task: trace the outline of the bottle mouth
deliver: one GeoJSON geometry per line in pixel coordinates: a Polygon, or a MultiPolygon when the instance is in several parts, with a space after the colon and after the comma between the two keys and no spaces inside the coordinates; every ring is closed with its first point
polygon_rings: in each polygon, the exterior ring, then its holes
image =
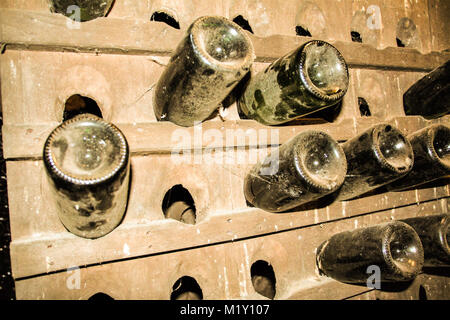
{"type": "Polygon", "coordinates": [[[201,17],[194,21],[190,29],[191,37],[194,48],[198,51],[205,62],[213,66],[218,66],[227,69],[239,69],[249,67],[253,60],[254,52],[253,46],[251,40],[241,27],[235,23],[225,18],[217,16],[207,16],[201,17]]]}
{"type": "Polygon", "coordinates": [[[44,160],[48,168],[51,172],[65,181],[75,184],[85,185],[98,183],[106,180],[112,177],[122,168],[128,163],[128,144],[122,132],[115,126],[93,115],[87,114],[82,114],[64,122],[52,131],[47,140],[44,147],[44,160]]]}
{"type": "Polygon", "coordinates": [[[328,101],[337,101],[343,97],[347,91],[349,80],[348,67],[341,53],[333,46],[326,42],[318,40],[313,40],[305,44],[300,54],[300,63],[299,67],[300,79],[308,90],[314,95],[321,99],[328,101]]]}
{"type": "Polygon", "coordinates": [[[295,150],[295,163],[298,171],[307,182],[317,189],[331,192],[338,189],[343,184],[347,171],[347,163],[344,151],[340,145],[330,136],[324,132],[316,131],[306,131],[299,134],[295,150]]]}
{"type": "Polygon", "coordinates": [[[419,237],[412,227],[411,227],[405,223],[397,221],[389,224],[388,232],[387,235],[383,250],[388,262],[397,274],[401,274],[403,278],[407,278],[411,279],[417,275],[423,267],[424,259],[424,254],[422,245],[419,237]]]}
{"type": "Polygon", "coordinates": [[[411,145],[407,138],[396,128],[388,124],[379,124],[374,128],[373,135],[373,140],[377,157],[385,167],[394,172],[401,173],[406,173],[412,169],[414,161],[414,153],[411,145]]]}
{"type": "Polygon", "coordinates": [[[442,167],[448,172],[450,172],[450,130],[447,126],[441,125],[436,125],[428,129],[429,138],[428,142],[430,149],[434,156],[434,158],[438,159],[442,167]]]}

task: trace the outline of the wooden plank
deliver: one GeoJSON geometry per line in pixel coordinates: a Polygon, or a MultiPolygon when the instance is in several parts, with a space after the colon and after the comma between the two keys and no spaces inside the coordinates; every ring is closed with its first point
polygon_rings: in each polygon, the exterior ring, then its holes
{"type": "MultiPolygon", "coordinates": [[[[170,55],[183,36],[183,32],[163,24],[152,22],[136,22],[132,20],[108,18],[100,18],[81,24],[79,29],[70,28],[66,27],[69,19],[63,16],[39,12],[10,9],[0,9],[0,18],[1,24],[0,43],[6,43],[8,48],[12,49],[31,50],[89,52],[100,53],[157,55],[170,55]]],[[[417,71],[430,71],[449,59],[450,53],[445,52],[422,54],[418,50],[402,48],[386,48],[382,50],[378,50],[370,45],[350,42],[330,41],[339,49],[351,67],[357,67],[406,70],[417,71]]],[[[307,37],[276,35],[265,37],[259,37],[249,34],[254,45],[257,61],[272,61],[311,39],[307,37]]]]}
{"type": "MultiPolygon", "coordinates": [[[[367,287],[344,284],[317,274],[315,259],[315,250],[324,241],[335,233],[412,216],[410,206],[397,210],[393,213],[384,211],[311,226],[242,240],[238,240],[186,250],[119,261],[109,262],[103,260],[101,264],[85,266],[79,258],[66,268],[75,268],[79,266],[80,285],[78,290],[73,288],[73,270],[65,268],[50,274],[16,280],[17,299],[85,299],[100,291],[108,294],[117,299],[168,299],[173,284],[179,277],[186,275],[194,277],[202,288],[204,299],[265,299],[256,293],[251,283],[250,270],[254,262],[262,260],[272,264],[276,279],[276,292],[275,299],[341,299],[369,291],[367,287]]],[[[436,214],[441,211],[432,209],[432,203],[420,204],[422,215],[436,214]]],[[[71,259],[67,253],[66,259],[71,259]]]]}
{"type": "MultiPolygon", "coordinates": [[[[253,148],[262,146],[282,144],[300,132],[307,130],[320,130],[329,134],[338,141],[345,141],[383,120],[375,117],[367,117],[369,118],[343,119],[338,123],[294,125],[272,127],[264,126],[253,120],[232,120],[223,122],[213,121],[207,121],[196,127],[184,128],[168,122],[138,123],[115,123],[122,131],[127,139],[132,154],[157,154],[161,153],[170,154],[179,150],[211,149],[222,150],[229,148],[253,148]]],[[[59,124],[55,123],[36,125],[32,124],[26,125],[7,124],[3,126],[4,154],[5,159],[41,159],[44,144],[49,134],[59,124]]],[[[427,120],[418,116],[410,116],[408,117],[396,117],[383,122],[388,122],[395,125],[406,134],[411,133],[434,123],[442,123],[450,125],[450,115],[439,119],[427,120]]]]}
{"type": "Polygon", "coordinates": [[[41,162],[31,161],[9,162],[7,166],[8,172],[8,189],[10,200],[12,240],[11,249],[13,275],[17,278],[61,269],[72,263],[88,264],[121,259],[229,241],[317,224],[322,222],[338,220],[371,212],[389,210],[393,213],[406,207],[419,213],[421,209],[420,203],[425,202],[434,212],[446,210],[448,193],[448,186],[409,191],[400,193],[386,193],[344,202],[320,203],[303,207],[299,211],[282,214],[272,214],[259,209],[247,207],[242,191],[243,178],[252,164],[248,160],[242,163],[219,166],[214,163],[189,163],[171,164],[169,156],[132,157],[132,182],[127,212],[121,225],[109,234],[101,238],[94,240],[80,238],[64,230],[57,217],[57,207],[51,200],[47,182],[41,162]],[[190,191],[194,199],[197,211],[197,224],[193,226],[184,224],[174,220],[164,218],[161,207],[162,200],[166,191],[176,184],[181,184],[190,191]],[[76,256],[71,255],[73,248],[77,248],[78,252],[76,256]],[[124,242],[130,248],[123,252],[124,242]],[[147,168],[158,168],[157,172],[147,168]],[[182,172],[190,172],[189,176],[182,172]]]}

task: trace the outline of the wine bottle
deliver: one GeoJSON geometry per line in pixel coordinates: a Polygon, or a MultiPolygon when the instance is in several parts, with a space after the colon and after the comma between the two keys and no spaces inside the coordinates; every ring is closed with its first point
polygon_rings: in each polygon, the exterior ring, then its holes
{"type": "Polygon", "coordinates": [[[419,237],[412,227],[399,221],[394,221],[364,228],[360,228],[335,234],[318,247],[316,257],[317,266],[321,274],[346,283],[366,283],[370,275],[369,267],[374,266],[379,268],[379,282],[386,282],[409,281],[415,278],[422,268],[424,261],[423,248],[419,237]]]}
{"type": "Polygon", "coordinates": [[[254,50],[250,38],[237,24],[222,17],[206,16],[197,19],[189,27],[186,35],[177,48],[160,78],[155,89],[154,108],[155,114],[158,120],[167,120],[182,126],[191,126],[208,118],[218,108],[220,104],[238,83],[249,71],[254,58],[254,50]]]}
{"type": "Polygon", "coordinates": [[[414,151],[414,163],[413,167],[409,173],[403,177],[387,185],[386,188],[391,191],[408,189],[441,178],[447,177],[450,173],[450,128],[442,124],[434,124],[409,135],[408,138],[414,151]]]}
{"type": "Polygon", "coordinates": [[[111,8],[114,0],[50,0],[50,7],[52,12],[58,13],[62,14],[79,22],[83,22],[92,20],[99,17],[103,17],[107,15],[111,8]]]}
{"type": "Polygon", "coordinates": [[[442,214],[440,215],[436,215],[420,217],[410,218],[402,220],[401,221],[411,226],[416,231],[420,238],[424,249],[424,266],[430,267],[441,266],[450,266],[450,249],[449,245],[450,241],[450,234],[449,223],[450,219],[448,214],[442,214]]]}
{"type": "Polygon", "coordinates": [[[347,91],[349,79],[347,64],[338,50],[327,42],[316,40],[308,42],[277,60],[255,76],[251,78],[238,102],[240,111],[247,117],[268,125],[276,125],[284,123],[334,105],[341,101],[347,91]]]}
{"type": "Polygon", "coordinates": [[[391,125],[386,123],[381,123],[372,127],[355,137],[342,144],[347,160],[347,174],[344,183],[339,191],[337,199],[346,200],[359,196],[402,177],[412,169],[414,160],[414,155],[411,145],[407,139],[398,129],[391,125]]]}
{"type": "Polygon", "coordinates": [[[130,170],[129,149],[126,139],[120,130],[116,127],[91,114],[83,114],[70,119],[64,122],[52,131],[45,143],[43,154],[45,167],[49,178],[52,195],[56,202],[60,220],[67,230],[78,236],[86,238],[98,238],[112,231],[121,221],[125,213],[127,202],[130,170]]]}
{"type": "Polygon", "coordinates": [[[420,79],[415,83],[404,93],[403,98],[404,109],[406,115],[420,115],[427,119],[433,119],[448,114],[450,111],[450,59],[448,61],[420,79]]]}
{"type": "Polygon", "coordinates": [[[280,212],[295,208],[303,204],[320,198],[337,190],[343,184],[347,168],[345,155],[339,144],[330,136],[324,132],[310,130],[299,133],[277,149],[262,161],[254,166],[244,179],[244,191],[247,201],[257,207],[270,212],[280,212]]]}

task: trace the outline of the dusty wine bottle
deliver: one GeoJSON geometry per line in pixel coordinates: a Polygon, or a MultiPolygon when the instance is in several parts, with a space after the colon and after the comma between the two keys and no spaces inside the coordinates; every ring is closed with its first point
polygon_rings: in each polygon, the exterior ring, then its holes
{"type": "Polygon", "coordinates": [[[158,120],[167,120],[182,126],[193,126],[195,122],[201,122],[208,118],[214,111],[218,109],[219,105],[237,84],[249,71],[254,58],[254,52],[252,43],[249,37],[237,24],[222,17],[206,16],[196,19],[187,30],[187,34],[178,46],[158,82],[155,90],[154,107],[155,114],[158,120]]]}
{"type": "Polygon", "coordinates": [[[347,174],[344,183],[338,192],[337,200],[347,200],[359,196],[402,177],[410,171],[413,166],[414,156],[412,148],[408,140],[398,129],[391,125],[386,123],[381,123],[372,127],[355,137],[342,144],[347,160],[347,174]]]}
{"type": "Polygon", "coordinates": [[[370,266],[375,266],[379,268],[380,282],[386,282],[409,281],[415,278],[422,268],[424,260],[423,248],[419,237],[412,227],[399,221],[394,221],[373,226],[346,231],[336,234],[321,244],[317,249],[316,260],[318,269],[320,273],[339,281],[347,283],[366,283],[370,275],[367,271],[370,266]]]}
{"type": "Polygon", "coordinates": [[[402,220],[401,221],[411,226],[420,237],[424,251],[424,266],[430,267],[441,266],[450,266],[450,249],[449,245],[450,241],[450,233],[449,224],[450,218],[448,214],[443,214],[439,215],[436,215],[420,217],[410,218],[402,220]]]}
{"type": "Polygon", "coordinates": [[[98,238],[112,231],[121,221],[125,213],[127,202],[130,169],[128,144],[122,132],[116,127],[91,114],[83,114],[70,119],[64,122],[52,131],[45,143],[43,154],[45,166],[54,198],[58,207],[58,215],[65,228],[74,234],[86,238],[98,238]]]}
{"type": "Polygon", "coordinates": [[[64,15],[76,21],[83,22],[106,16],[110,10],[114,0],[50,0],[50,8],[52,12],[59,13],[64,15]]]}
{"type": "Polygon", "coordinates": [[[426,75],[415,83],[404,93],[403,98],[404,109],[406,115],[420,115],[427,119],[433,119],[448,114],[450,111],[450,60],[445,63],[426,75]]]}
{"type": "Polygon", "coordinates": [[[272,212],[280,212],[295,208],[303,204],[320,198],[337,190],[343,184],[347,168],[345,155],[339,144],[330,136],[324,132],[309,130],[300,133],[278,148],[262,161],[255,165],[246,176],[244,180],[244,191],[246,199],[256,207],[272,212]]]}
{"type": "Polygon", "coordinates": [[[277,60],[261,72],[252,77],[239,100],[240,111],[247,117],[268,125],[275,125],[284,123],[336,104],[341,101],[347,91],[349,79],[347,64],[338,50],[327,42],[314,40],[306,43],[295,50],[277,60]]]}
{"type": "Polygon", "coordinates": [[[410,142],[414,153],[414,164],[412,170],[403,177],[387,185],[386,188],[391,191],[407,189],[441,178],[447,177],[450,173],[450,128],[442,124],[435,124],[422,129],[408,136],[410,142]]]}

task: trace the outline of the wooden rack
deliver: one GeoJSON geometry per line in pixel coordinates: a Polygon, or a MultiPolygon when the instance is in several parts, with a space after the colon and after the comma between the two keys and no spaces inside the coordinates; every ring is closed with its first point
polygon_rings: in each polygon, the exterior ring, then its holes
{"type": "Polygon", "coordinates": [[[450,58],[448,28],[449,4],[436,0],[405,2],[383,0],[369,1],[308,1],[316,6],[315,17],[322,17],[326,24],[312,38],[320,38],[333,44],[341,51],[350,68],[350,85],[339,114],[333,122],[311,118],[282,126],[268,127],[251,120],[240,119],[235,102],[228,107],[224,117],[218,116],[202,124],[202,133],[195,128],[182,128],[168,122],[157,122],[153,110],[153,88],[188,25],[198,16],[215,14],[232,19],[239,14],[247,19],[254,33],[250,35],[256,54],[253,72],[258,72],[273,61],[311,38],[294,34],[298,23],[315,30],[299,12],[306,1],[276,0],[242,1],[221,0],[184,2],[167,0],[147,1],[116,0],[108,16],[81,23],[79,29],[67,28],[69,18],[51,12],[45,0],[15,1],[7,0],[0,3],[0,41],[2,48],[0,59],[4,157],[7,161],[7,175],[10,210],[12,271],[18,299],[85,299],[100,291],[118,299],[168,299],[175,281],[185,275],[195,278],[202,289],[204,299],[265,299],[253,289],[250,277],[250,266],[257,260],[268,261],[273,267],[277,279],[275,299],[416,299],[424,289],[428,298],[450,299],[450,278],[441,275],[422,273],[407,289],[397,292],[384,292],[338,282],[317,273],[314,249],[333,234],[346,230],[409,217],[448,213],[449,185],[431,186],[408,191],[377,194],[348,201],[325,204],[283,214],[275,214],[247,206],[243,193],[243,179],[253,164],[253,160],[303,130],[320,129],[342,143],[378,122],[389,122],[408,134],[434,123],[450,124],[450,115],[430,121],[418,116],[405,116],[401,96],[413,83],[450,58]],[[110,234],[95,240],[83,239],[68,232],[59,221],[56,207],[50,199],[49,188],[42,161],[43,144],[51,131],[62,121],[65,101],[75,93],[96,100],[105,120],[116,124],[125,134],[131,149],[132,181],[127,211],[123,222],[110,234]],[[161,207],[165,192],[179,183],[192,194],[197,211],[197,222],[194,226],[165,218],[161,207]],[[398,48],[395,41],[397,20],[405,16],[413,20],[417,28],[415,48],[398,48]],[[192,155],[213,148],[223,162],[175,163],[171,157],[174,148],[189,150],[192,155]],[[370,4],[381,8],[382,28],[375,32],[357,23],[358,12],[365,12],[370,4]],[[260,145],[249,135],[239,139],[243,132],[271,132],[278,131],[278,144],[260,145]],[[177,18],[180,25],[179,31],[161,22],[150,21],[151,14],[163,8],[177,18]],[[349,31],[356,28],[370,39],[370,44],[352,42],[349,31]],[[81,286],[75,290],[66,284],[76,266],[80,272],[81,286]],[[357,98],[364,98],[369,105],[371,117],[361,116],[357,98]],[[203,134],[213,128],[223,137],[210,142],[203,134]],[[179,139],[180,134],[192,137],[200,134],[201,142],[179,139]],[[230,158],[243,160],[226,162],[230,158]]]}

